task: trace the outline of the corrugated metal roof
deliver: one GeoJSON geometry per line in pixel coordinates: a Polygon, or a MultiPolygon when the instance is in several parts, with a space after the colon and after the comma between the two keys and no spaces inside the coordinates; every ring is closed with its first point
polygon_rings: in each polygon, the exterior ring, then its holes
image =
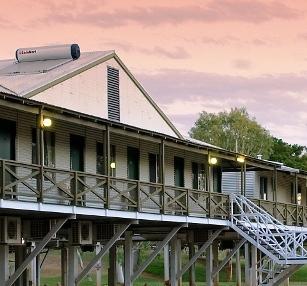
{"type": "Polygon", "coordinates": [[[4,89],[9,90],[20,96],[25,96],[30,92],[67,75],[103,59],[108,56],[114,54],[114,51],[100,51],[96,52],[83,52],[78,60],[58,60],[42,61],[22,63],[17,63],[16,60],[4,60],[0,61],[0,84],[4,89]]]}

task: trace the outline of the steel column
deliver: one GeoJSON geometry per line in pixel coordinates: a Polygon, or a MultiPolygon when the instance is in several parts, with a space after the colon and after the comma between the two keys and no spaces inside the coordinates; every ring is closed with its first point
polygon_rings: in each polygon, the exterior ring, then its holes
{"type": "MultiPolygon", "coordinates": [[[[96,266],[96,284],[97,286],[101,286],[102,278],[102,260],[101,258],[97,261],[96,266]]],[[[95,251],[96,255],[99,255],[100,251],[101,253],[102,248],[101,244],[99,242],[96,244],[95,251]]]]}
{"type": "Polygon", "coordinates": [[[7,245],[0,245],[0,285],[5,285],[6,280],[9,278],[9,246],[7,245]]]}
{"type": "MultiPolygon", "coordinates": [[[[37,260],[35,256],[32,261],[30,263],[30,271],[29,284],[33,286],[37,286],[36,280],[37,276],[36,272],[37,268],[36,269],[37,264],[37,260]]],[[[35,248],[35,242],[31,242],[30,251],[33,252],[35,248]]]]}
{"type": "MultiPolygon", "coordinates": [[[[190,231],[189,234],[189,260],[191,260],[195,254],[194,236],[194,232],[192,231],[190,231]]],[[[189,286],[194,286],[196,285],[195,278],[195,263],[193,263],[189,269],[189,286]]]]}
{"type": "Polygon", "coordinates": [[[132,279],[131,281],[133,269],[133,253],[132,255],[133,248],[133,244],[132,235],[133,235],[131,231],[127,231],[125,234],[124,251],[124,286],[131,286],[132,284],[132,279]]]}
{"type": "Polygon", "coordinates": [[[76,278],[78,274],[78,266],[79,268],[78,259],[78,247],[76,246],[69,246],[68,249],[68,284],[66,285],[70,286],[74,286],[78,284],[75,281],[76,278]]]}
{"type": "Polygon", "coordinates": [[[257,255],[257,248],[253,245],[251,245],[251,276],[250,274],[251,282],[252,286],[257,286],[257,260],[258,262],[257,255]]]}
{"type": "MultiPolygon", "coordinates": [[[[212,274],[213,268],[213,256],[212,243],[210,243],[207,248],[206,253],[206,276],[207,286],[213,286],[213,282],[211,274],[212,274]]],[[[209,231],[210,235],[212,232],[213,231],[209,231]]]]}
{"type": "Polygon", "coordinates": [[[62,286],[67,286],[68,284],[67,270],[68,266],[67,262],[68,256],[68,252],[66,247],[63,247],[61,250],[61,280],[62,286]]]}
{"type": "Polygon", "coordinates": [[[169,249],[169,243],[165,245],[164,250],[164,281],[165,285],[167,285],[169,284],[170,276],[170,266],[169,249]]]}
{"type": "MultiPolygon", "coordinates": [[[[218,242],[216,241],[215,240],[212,244],[213,260],[213,266],[214,268],[218,266],[219,262],[218,261],[218,253],[219,251],[218,246],[218,242]]],[[[217,273],[214,278],[212,276],[214,286],[219,286],[219,273],[217,273]]]]}
{"type": "Polygon", "coordinates": [[[108,279],[108,285],[111,286],[115,286],[116,284],[116,265],[117,251],[115,243],[110,249],[109,252],[109,262],[108,279]]]}
{"type": "Polygon", "coordinates": [[[241,274],[241,269],[240,254],[240,247],[236,253],[236,284],[237,286],[241,286],[241,279],[242,281],[241,274]]]}
{"type": "Polygon", "coordinates": [[[245,266],[245,286],[249,286],[251,285],[250,272],[250,246],[249,242],[246,242],[244,246],[245,266]]]}
{"type": "Polygon", "coordinates": [[[177,240],[177,236],[173,237],[170,243],[171,248],[170,257],[170,286],[178,286],[177,283],[177,270],[178,268],[177,261],[178,263],[177,258],[178,253],[177,248],[178,247],[177,240]]]}

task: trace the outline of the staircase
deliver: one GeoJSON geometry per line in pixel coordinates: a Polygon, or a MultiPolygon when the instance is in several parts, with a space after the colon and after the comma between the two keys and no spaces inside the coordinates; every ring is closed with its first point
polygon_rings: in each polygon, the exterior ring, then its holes
{"type": "Polygon", "coordinates": [[[230,194],[230,206],[231,210],[230,225],[233,229],[262,252],[261,258],[258,263],[258,285],[279,285],[283,280],[287,278],[295,271],[304,264],[307,264],[307,250],[304,246],[304,242],[307,241],[307,232],[298,232],[291,229],[277,220],[272,216],[242,195],[230,194]]]}

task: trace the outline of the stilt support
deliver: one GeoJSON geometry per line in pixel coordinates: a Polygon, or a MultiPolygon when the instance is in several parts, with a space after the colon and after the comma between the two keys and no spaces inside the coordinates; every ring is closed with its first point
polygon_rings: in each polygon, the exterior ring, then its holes
{"type": "Polygon", "coordinates": [[[292,265],[290,266],[278,275],[276,277],[274,280],[274,283],[271,284],[274,286],[281,285],[281,283],[282,283],[287,279],[295,272],[304,265],[292,265]]]}
{"type": "Polygon", "coordinates": [[[74,286],[76,285],[75,280],[78,274],[78,270],[79,266],[78,261],[78,246],[69,246],[68,249],[68,275],[67,273],[68,279],[68,286],[74,286]]]}
{"type": "Polygon", "coordinates": [[[114,235],[104,246],[101,250],[89,263],[81,272],[77,277],[75,281],[76,281],[76,285],[77,284],[89,273],[92,268],[96,266],[98,261],[102,259],[104,256],[111,248],[117,241],[125,231],[129,228],[130,224],[128,224],[123,226],[114,234],[114,235]]]}
{"type": "Polygon", "coordinates": [[[108,285],[111,286],[115,286],[116,284],[116,271],[117,251],[115,243],[110,249],[109,252],[109,262],[108,279],[108,285]]]}
{"type": "MultiPolygon", "coordinates": [[[[205,242],[193,256],[185,266],[183,266],[183,267],[177,275],[178,278],[182,276],[196,261],[208,248],[212,243],[219,235],[224,229],[225,228],[215,231],[214,233],[210,235],[209,236],[208,240],[205,242]]],[[[210,277],[212,272],[211,270],[210,277]]]]}
{"type": "Polygon", "coordinates": [[[245,239],[241,239],[228,254],[220,264],[215,268],[214,269],[212,273],[212,278],[214,278],[222,269],[227,263],[237,252],[243,245],[246,241],[245,239]]]}
{"type": "Polygon", "coordinates": [[[131,231],[127,231],[125,234],[124,251],[124,286],[131,286],[132,284],[131,278],[133,271],[133,253],[132,255],[133,247],[133,242],[132,238],[133,234],[131,231]]]}
{"type": "Polygon", "coordinates": [[[9,246],[7,245],[0,245],[0,285],[5,285],[5,281],[9,278],[9,246]]]}
{"type": "Polygon", "coordinates": [[[133,274],[131,278],[131,281],[134,282],[139,276],[147,267],[156,257],[161,251],[169,242],[177,233],[183,226],[184,225],[180,225],[180,226],[173,228],[171,232],[158,244],[156,248],[150,255],[147,259],[147,260],[143,262],[143,263],[133,274]]]}
{"type": "Polygon", "coordinates": [[[69,218],[65,218],[63,219],[59,219],[58,221],[52,228],[48,233],[37,246],[27,257],[15,271],[13,275],[10,278],[5,284],[5,286],[9,286],[13,285],[13,284],[24,271],[32,260],[40,253],[51,239],[64,224],[68,219],[69,218]]]}
{"type": "Polygon", "coordinates": [[[170,274],[170,269],[169,248],[169,244],[166,244],[164,248],[164,283],[165,285],[169,284],[170,274]]]}

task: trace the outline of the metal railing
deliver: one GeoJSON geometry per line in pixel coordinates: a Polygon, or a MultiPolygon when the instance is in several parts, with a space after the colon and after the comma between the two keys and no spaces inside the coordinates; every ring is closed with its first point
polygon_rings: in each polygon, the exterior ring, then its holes
{"type": "Polygon", "coordinates": [[[231,194],[230,197],[231,221],[232,228],[253,244],[277,263],[284,264],[292,263],[294,264],[307,263],[307,250],[304,246],[304,244],[307,239],[307,232],[293,230],[279,221],[267,212],[242,195],[231,194]]]}

